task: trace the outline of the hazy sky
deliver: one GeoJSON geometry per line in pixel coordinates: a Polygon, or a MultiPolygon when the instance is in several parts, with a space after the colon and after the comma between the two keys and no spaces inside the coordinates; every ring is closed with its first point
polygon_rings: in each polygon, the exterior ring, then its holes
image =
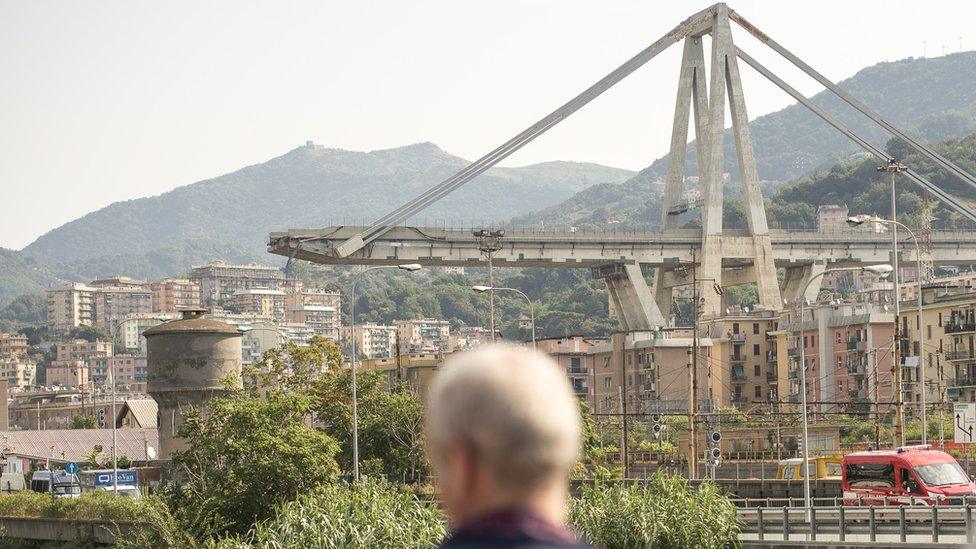
{"type": "MultiPolygon", "coordinates": [[[[709,2],[523,0],[461,1],[184,2],[0,0],[0,197],[0,246],[19,249],[46,231],[116,201],[152,195],[280,155],[310,139],[330,147],[368,151],[430,140],[449,152],[472,160],[500,144],[579,92],[709,2]]],[[[835,81],[877,62],[922,55],[924,40],[930,57],[976,46],[976,37],[969,30],[976,19],[976,1],[758,1],[740,0],[729,5],[835,81]]],[[[521,165],[556,159],[588,161],[639,170],[664,153],[669,141],[680,49],[679,44],[504,163],[521,165]]],[[[784,94],[742,65],[750,119],[791,104],[784,94]]],[[[733,25],[736,43],[810,95],[821,89],[733,25]]]]}

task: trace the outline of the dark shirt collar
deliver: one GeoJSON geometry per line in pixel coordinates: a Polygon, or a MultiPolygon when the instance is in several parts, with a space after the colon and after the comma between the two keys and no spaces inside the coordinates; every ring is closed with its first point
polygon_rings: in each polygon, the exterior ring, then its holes
{"type": "Polygon", "coordinates": [[[512,508],[499,510],[487,513],[464,523],[457,528],[451,537],[455,539],[460,539],[498,534],[519,536],[533,541],[566,544],[576,544],[580,540],[569,530],[563,526],[552,523],[533,511],[523,508],[512,508]]]}

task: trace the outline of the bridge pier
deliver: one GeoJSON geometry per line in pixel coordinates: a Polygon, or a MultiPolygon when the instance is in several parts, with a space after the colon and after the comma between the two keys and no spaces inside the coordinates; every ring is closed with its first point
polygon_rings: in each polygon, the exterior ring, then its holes
{"type": "Polygon", "coordinates": [[[626,331],[644,331],[667,324],[643,276],[640,265],[636,264],[616,264],[594,269],[594,274],[603,278],[607,285],[609,294],[612,301],[622,328],[626,331]]]}
{"type": "Polygon", "coordinates": [[[781,291],[784,301],[790,305],[794,306],[802,299],[806,299],[814,302],[819,293],[821,286],[820,282],[823,278],[818,278],[818,282],[809,285],[806,292],[801,295],[804,287],[811,278],[820,274],[826,269],[826,265],[822,263],[815,263],[802,266],[786,268],[781,291]]]}

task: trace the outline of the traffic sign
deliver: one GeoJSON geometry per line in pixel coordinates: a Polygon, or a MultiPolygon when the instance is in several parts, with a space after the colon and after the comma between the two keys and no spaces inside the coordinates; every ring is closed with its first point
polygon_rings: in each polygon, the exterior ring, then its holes
{"type": "Polygon", "coordinates": [[[976,436],[976,403],[956,403],[954,406],[954,439],[955,443],[968,444],[976,442],[973,437],[976,436]]]}
{"type": "Polygon", "coordinates": [[[79,469],[77,463],[73,462],[68,462],[65,466],[65,473],[72,475],[77,474],[79,469]]]}

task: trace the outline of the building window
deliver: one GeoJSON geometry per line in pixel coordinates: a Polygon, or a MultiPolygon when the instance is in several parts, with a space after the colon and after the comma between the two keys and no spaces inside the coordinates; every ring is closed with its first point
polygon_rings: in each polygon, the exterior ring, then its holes
{"type": "Polygon", "coordinates": [[[733,330],[732,330],[734,334],[738,334],[739,332],[739,324],[737,323],[733,323],[733,330]]]}
{"type": "Polygon", "coordinates": [[[837,331],[836,334],[836,343],[840,344],[841,342],[842,344],[842,333],[839,331],[837,331]]]}
{"type": "Polygon", "coordinates": [[[803,338],[803,348],[807,348],[808,346],[808,338],[809,337],[805,336],[803,338]]]}
{"type": "Polygon", "coordinates": [[[580,357],[571,357],[570,362],[571,367],[575,369],[579,368],[581,360],[580,357]]]}
{"type": "Polygon", "coordinates": [[[760,365],[756,364],[758,365],[754,365],[754,375],[755,377],[759,377],[761,374],[761,369],[760,365]]]}
{"type": "Polygon", "coordinates": [[[759,323],[753,323],[753,334],[759,334],[759,323]]]}
{"type": "Polygon", "coordinates": [[[758,385],[754,387],[754,397],[758,399],[761,398],[761,387],[758,385]]]}
{"type": "Polygon", "coordinates": [[[609,375],[604,378],[604,387],[609,390],[612,386],[612,379],[609,375]]]}
{"type": "Polygon", "coordinates": [[[759,344],[753,344],[753,355],[758,357],[761,353],[759,344]]]}

